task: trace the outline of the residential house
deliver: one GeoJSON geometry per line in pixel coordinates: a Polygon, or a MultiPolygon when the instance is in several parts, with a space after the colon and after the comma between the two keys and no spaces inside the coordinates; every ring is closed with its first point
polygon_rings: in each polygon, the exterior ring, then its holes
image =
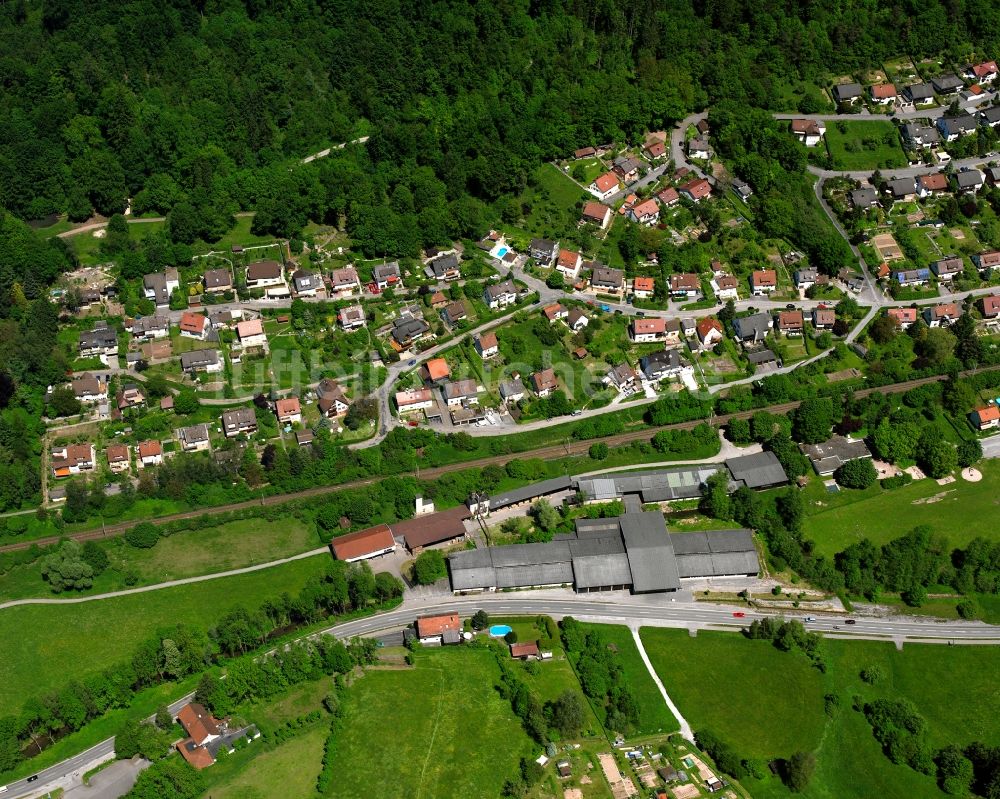
{"type": "Polygon", "coordinates": [[[946,74],[932,79],[931,82],[935,92],[940,95],[949,95],[957,93],[964,85],[963,81],[954,74],[946,74]]]}
{"type": "Polygon", "coordinates": [[[1000,294],[991,294],[987,297],[983,297],[980,301],[980,306],[983,310],[983,319],[996,319],[1000,312],[1000,294]]]}
{"type": "Polygon", "coordinates": [[[617,175],[613,172],[608,172],[597,177],[588,187],[588,191],[603,202],[607,200],[619,191],[619,180],[617,175]]]}
{"type": "Polygon", "coordinates": [[[953,142],[964,136],[972,134],[977,131],[978,123],[976,117],[972,115],[967,114],[956,117],[939,117],[936,123],[938,130],[946,142],[953,142]]]}
{"type": "Polygon", "coordinates": [[[395,400],[398,410],[401,415],[407,413],[423,410],[433,407],[434,403],[433,395],[430,389],[426,388],[419,388],[400,391],[395,394],[395,400]]]}
{"type": "Polygon", "coordinates": [[[372,270],[373,281],[379,290],[383,290],[396,285],[401,282],[401,270],[398,262],[394,261],[383,264],[374,266],[372,270]]]}
{"type": "Polygon", "coordinates": [[[560,272],[569,280],[575,281],[579,275],[582,259],[579,253],[566,249],[559,249],[558,256],[556,262],[556,270],[560,272]]]}
{"type": "Polygon", "coordinates": [[[656,382],[677,377],[687,370],[692,368],[682,360],[679,350],[675,349],[670,349],[652,353],[640,359],[640,366],[646,379],[652,382],[656,382]]]}
{"type": "Polygon", "coordinates": [[[707,118],[702,118],[696,122],[695,127],[698,133],[703,135],[707,135],[710,131],[710,126],[707,118]]]}
{"type": "Polygon", "coordinates": [[[591,202],[585,203],[582,213],[581,223],[586,224],[595,224],[601,229],[606,229],[610,224],[613,217],[611,208],[599,202],[591,202]]]}
{"type": "Polygon", "coordinates": [[[699,202],[703,199],[709,197],[711,193],[711,185],[707,179],[699,178],[690,181],[682,185],[679,190],[680,194],[693,202],[699,202]]]}
{"type": "Polygon", "coordinates": [[[980,114],[980,121],[983,126],[996,128],[1000,121],[1000,106],[993,106],[984,110],[980,114]]]}
{"type": "Polygon", "coordinates": [[[558,242],[554,242],[546,239],[532,239],[529,245],[528,255],[542,266],[550,266],[555,260],[559,252],[558,242]]]}
{"type": "Polygon", "coordinates": [[[489,308],[493,310],[507,307],[517,301],[518,293],[515,284],[510,280],[506,280],[499,283],[487,285],[484,291],[484,301],[489,308]]]}
{"type": "Polygon", "coordinates": [[[664,348],[670,348],[675,346],[679,346],[683,343],[681,339],[683,333],[685,337],[690,338],[695,334],[696,324],[693,319],[686,319],[682,320],[674,319],[665,320],[664,329],[664,348]]]}
{"type": "Polygon", "coordinates": [[[755,296],[762,296],[769,295],[777,289],[777,275],[775,270],[756,270],[751,273],[750,280],[751,293],[755,296]]]}
{"type": "Polygon", "coordinates": [[[808,458],[817,474],[823,476],[831,475],[841,466],[853,460],[872,459],[872,454],[863,440],[856,440],[839,435],[835,435],[824,442],[812,444],[800,444],[799,449],[808,458]]]}
{"type": "Polygon", "coordinates": [[[181,428],[176,431],[177,438],[181,446],[182,451],[187,452],[202,451],[210,449],[210,443],[209,430],[207,424],[198,424],[181,428]]]}
{"type": "Polygon", "coordinates": [[[245,320],[237,323],[236,328],[237,339],[243,348],[267,347],[267,337],[265,333],[261,319],[254,319],[252,320],[245,320]]]}
{"type": "Polygon", "coordinates": [[[444,643],[446,634],[451,633],[460,637],[462,632],[462,623],[458,614],[452,613],[433,616],[429,616],[418,618],[415,624],[418,641],[424,645],[440,645],[444,643]]]}
{"type": "Polygon", "coordinates": [[[243,312],[241,308],[209,312],[209,324],[213,330],[228,329],[232,329],[238,319],[242,318],[243,312]]]}
{"type": "Polygon", "coordinates": [[[985,275],[1000,267],[1000,251],[995,250],[993,251],[986,251],[972,256],[972,261],[978,270],[985,275]]]}
{"type": "Polygon", "coordinates": [[[836,320],[836,315],[834,310],[830,308],[817,308],[812,310],[812,323],[815,330],[832,330],[836,320]]]}
{"type": "Polygon", "coordinates": [[[801,310],[785,311],[779,313],[777,326],[779,331],[787,336],[802,336],[804,329],[804,318],[801,310]]]}
{"type": "Polygon", "coordinates": [[[643,150],[648,159],[655,161],[665,157],[667,152],[665,144],[663,141],[655,140],[646,144],[643,150]]]}
{"type": "Polygon", "coordinates": [[[808,147],[813,147],[817,145],[822,141],[825,134],[826,127],[824,122],[820,120],[804,119],[793,119],[790,123],[791,132],[798,140],[808,147]]]}
{"type": "MultiPolygon", "coordinates": [[[[634,318],[631,322],[629,327],[631,340],[636,343],[646,343],[666,340],[666,320],[661,317],[654,317],[650,318],[634,318]]],[[[679,325],[678,327],[678,339],[679,337],[679,325]]]]}
{"type": "Polygon", "coordinates": [[[631,193],[626,196],[618,210],[618,214],[624,217],[627,217],[629,212],[634,205],[639,202],[639,196],[633,193],[631,193]]]}
{"type": "Polygon", "coordinates": [[[350,331],[358,329],[366,326],[366,316],[362,305],[355,305],[342,307],[338,312],[338,320],[343,329],[350,331]]]}
{"type": "Polygon", "coordinates": [[[430,331],[430,327],[423,318],[406,317],[394,320],[391,335],[396,344],[402,349],[407,349],[415,342],[425,337],[430,331]]]}
{"type": "Polygon", "coordinates": [[[297,297],[315,297],[323,287],[323,281],[320,275],[305,269],[299,269],[294,272],[292,276],[292,287],[297,297]]]}
{"type": "Polygon", "coordinates": [[[207,317],[203,314],[188,311],[182,314],[179,324],[180,336],[191,338],[198,340],[205,340],[209,329],[207,317]]]}
{"type": "Polygon", "coordinates": [[[95,376],[88,374],[82,374],[73,378],[71,382],[71,387],[76,398],[79,402],[89,403],[102,401],[107,399],[108,395],[107,390],[107,384],[95,376]]]}
{"type": "Polygon", "coordinates": [[[878,206],[878,196],[876,191],[872,188],[865,187],[853,190],[849,192],[848,196],[851,207],[862,210],[867,210],[878,206]]]}
{"type": "Polygon", "coordinates": [[[887,105],[897,100],[898,92],[895,86],[890,83],[885,84],[874,84],[869,87],[869,94],[871,101],[879,105],[887,105]]]}
{"type": "Polygon", "coordinates": [[[599,266],[593,269],[590,281],[592,288],[596,291],[606,293],[622,294],[625,289],[625,276],[622,270],[607,267],[599,266]]]}
{"type": "Polygon", "coordinates": [[[437,291],[431,295],[430,302],[431,307],[436,310],[442,310],[450,301],[449,299],[443,292],[437,291]]]}
{"type": "MultiPolygon", "coordinates": [[[[1000,167],[986,167],[984,171],[987,185],[991,187],[997,187],[1000,183],[1000,167]]],[[[1000,110],[999,106],[997,110],[1000,110]]]]}
{"type": "Polygon", "coordinates": [[[780,364],[774,352],[769,349],[761,349],[747,353],[746,356],[749,363],[753,368],[755,374],[762,374],[778,368],[780,364]]]}
{"type": "Polygon", "coordinates": [[[546,397],[559,387],[558,380],[552,367],[532,374],[530,380],[534,393],[539,397],[546,397]]]}
{"type": "Polygon", "coordinates": [[[123,412],[130,409],[144,406],[146,403],[146,398],[142,390],[135,384],[130,383],[125,385],[116,392],[116,403],[118,410],[123,412]]]}
{"type": "Polygon", "coordinates": [[[996,62],[991,60],[976,64],[969,65],[963,73],[965,78],[977,84],[984,84],[991,83],[996,79],[998,70],[996,62]]]}
{"type": "Polygon", "coordinates": [[[758,342],[763,341],[771,330],[773,322],[770,314],[762,311],[752,315],[744,317],[738,317],[733,320],[733,325],[736,336],[741,342],[758,342]]]}
{"type": "Polygon", "coordinates": [[[223,369],[218,350],[210,349],[204,349],[181,353],[180,360],[182,371],[190,373],[200,372],[213,373],[219,372],[223,369]]]}
{"type": "Polygon", "coordinates": [[[712,150],[708,138],[704,136],[698,136],[687,141],[687,151],[690,158],[704,160],[710,159],[712,155],[712,150]]]}
{"type": "Polygon", "coordinates": [[[301,423],[301,406],[298,397],[289,397],[276,400],[274,404],[274,411],[279,424],[286,425],[301,423]]]}
{"type": "Polygon", "coordinates": [[[106,447],[106,455],[108,462],[110,471],[116,474],[128,471],[130,467],[130,452],[127,446],[119,444],[114,444],[106,447]]]}
{"type": "Polygon", "coordinates": [[[206,744],[219,741],[225,725],[213,718],[209,712],[200,704],[192,703],[182,708],[176,719],[190,736],[176,744],[179,753],[192,767],[199,770],[210,766],[216,761],[213,752],[206,744]]]}
{"type": "Polygon", "coordinates": [[[467,319],[467,311],[463,301],[459,300],[450,303],[445,307],[441,313],[443,318],[449,327],[453,327],[458,323],[467,319]]]}
{"type": "Polygon", "coordinates": [[[425,382],[434,385],[441,385],[450,380],[450,367],[447,361],[443,358],[430,358],[425,364],[422,370],[422,376],[425,382]]]}
{"type": "Polygon", "coordinates": [[[656,200],[651,198],[635,205],[629,210],[629,218],[634,222],[642,225],[651,227],[656,225],[659,221],[659,206],[656,200]]]}
{"type": "Polygon", "coordinates": [[[167,337],[170,330],[170,324],[168,316],[156,314],[156,315],[141,317],[134,319],[129,325],[130,332],[135,340],[140,341],[144,341],[167,337]]]}
{"type": "Polygon", "coordinates": [[[556,303],[546,306],[542,310],[543,314],[550,323],[559,320],[566,319],[568,316],[568,312],[566,308],[559,303],[556,303]]]}
{"type": "Polygon", "coordinates": [[[934,87],[929,83],[919,83],[904,87],[903,92],[904,97],[914,104],[926,103],[934,99],[934,87]]]}
{"type": "Polygon", "coordinates": [[[157,440],[148,440],[139,443],[137,447],[137,459],[141,468],[145,468],[162,464],[163,460],[163,452],[161,442],[157,440]]]}
{"type": "Polygon", "coordinates": [[[117,332],[108,326],[106,322],[96,322],[93,330],[80,332],[78,339],[78,353],[80,357],[88,357],[118,354],[118,341],[117,332]]]}
{"type": "Polygon", "coordinates": [[[157,307],[169,307],[170,298],[173,291],[179,289],[179,274],[176,268],[170,267],[159,273],[147,274],[143,279],[144,296],[154,302],[157,307]]]}
{"type": "Polygon", "coordinates": [[[894,320],[901,329],[907,329],[917,320],[918,312],[916,308],[894,307],[886,309],[886,314],[890,319],[894,320]]]}
{"type": "Polygon", "coordinates": [[[656,195],[658,200],[665,208],[669,208],[675,205],[679,202],[680,196],[676,188],[671,187],[667,187],[656,195]]]}
{"type": "Polygon", "coordinates": [[[641,276],[634,278],[632,292],[634,297],[640,299],[649,299],[654,295],[655,287],[655,279],[651,277],[641,276]]]}
{"type": "Polygon", "coordinates": [[[228,267],[205,270],[203,278],[203,289],[204,293],[222,293],[233,290],[233,280],[232,273],[228,267]]]}
{"type": "Polygon", "coordinates": [[[283,275],[282,264],[272,260],[265,260],[249,264],[246,270],[246,285],[248,290],[255,291],[262,291],[266,298],[286,298],[290,296],[290,292],[283,275]]]}
{"type": "Polygon", "coordinates": [[[228,439],[242,434],[248,435],[256,432],[258,427],[256,415],[253,408],[239,408],[226,411],[222,414],[222,425],[224,434],[228,439]]]}
{"type": "MultiPolygon", "coordinates": [[[[356,269],[351,266],[332,270],[329,277],[330,290],[333,297],[338,298],[348,297],[360,291],[361,287],[360,277],[356,269]]],[[[444,256],[447,257],[458,257],[456,256],[444,256]]]]}
{"type": "Polygon", "coordinates": [[[1000,427],[1000,408],[995,404],[991,404],[984,407],[977,408],[970,413],[969,416],[974,426],[980,431],[1000,427]]]}
{"type": "Polygon", "coordinates": [[[943,193],[948,190],[948,183],[947,176],[942,173],[931,173],[917,178],[917,193],[920,198],[923,199],[933,195],[943,193]]]}
{"type": "Polygon", "coordinates": [[[977,193],[984,184],[984,175],[977,169],[971,168],[957,172],[955,175],[956,184],[959,191],[963,193],[977,193]]]}
{"type": "Polygon", "coordinates": [[[911,202],[916,199],[916,188],[914,178],[899,178],[888,181],[888,191],[894,201],[905,202],[911,202]]]}
{"type": "Polygon", "coordinates": [[[956,320],[960,315],[960,311],[958,305],[954,303],[945,303],[923,309],[923,315],[924,319],[930,328],[939,327],[943,324],[950,324],[956,320]]]}
{"type": "Polygon", "coordinates": [[[643,165],[641,161],[632,157],[624,156],[620,156],[614,160],[612,169],[615,174],[626,184],[632,183],[638,179],[640,170],[643,165]]]}
{"type": "Polygon", "coordinates": [[[566,320],[567,325],[572,331],[577,332],[584,329],[589,324],[589,320],[583,311],[578,308],[574,308],[570,310],[566,320]]]}
{"type": "Polygon", "coordinates": [[[813,267],[796,270],[793,274],[793,279],[796,287],[800,290],[807,290],[816,284],[819,274],[819,270],[813,267]]]}
{"type": "Polygon", "coordinates": [[[921,124],[915,122],[911,122],[903,125],[901,130],[903,139],[911,148],[920,149],[925,149],[937,146],[940,142],[940,135],[936,127],[921,124]]]}
{"type": "Polygon", "coordinates": [[[472,405],[478,404],[478,388],[475,380],[470,379],[458,380],[460,381],[446,382],[442,387],[442,393],[448,407],[454,407],[472,405]]]}
{"type": "Polygon", "coordinates": [[[670,274],[670,294],[672,298],[693,300],[701,296],[701,285],[699,275],[692,273],[670,274]]]}
{"type": "Polygon", "coordinates": [[[83,444],[74,444],[52,449],[50,453],[50,467],[54,478],[62,478],[94,470],[96,457],[94,445],[89,443],[83,444]]]}
{"type": "Polygon", "coordinates": [[[451,281],[461,278],[460,267],[461,259],[457,253],[448,253],[431,260],[428,266],[434,278],[446,281],[451,281]]]}
{"type": "Polygon", "coordinates": [[[960,256],[951,256],[932,262],[930,266],[931,270],[940,281],[950,281],[957,275],[961,274],[964,270],[964,264],[960,256]]]}
{"type": "Polygon", "coordinates": [[[839,104],[843,103],[854,104],[862,97],[862,88],[860,84],[856,83],[846,83],[833,86],[832,93],[834,101],[839,104]]]}
{"type": "Polygon", "coordinates": [[[744,203],[747,203],[750,197],[753,196],[753,190],[747,183],[738,178],[734,177],[731,182],[731,188],[744,203]]]}
{"type": "Polygon", "coordinates": [[[498,340],[495,332],[491,331],[476,336],[474,339],[474,345],[481,358],[486,359],[493,357],[499,354],[498,340]]]}
{"type": "Polygon", "coordinates": [[[930,270],[926,268],[920,268],[911,270],[897,270],[892,273],[892,279],[902,287],[921,285],[927,284],[930,279],[930,270]]]}
{"type": "Polygon", "coordinates": [[[738,290],[739,286],[739,281],[731,275],[720,274],[712,279],[711,284],[713,290],[716,298],[719,302],[725,302],[729,300],[737,301],[739,298],[738,290]]]}
{"type": "Polygon", "coordinates": [[[621,392],[630,391],[634,389],[639,378],[639,376],[631,366],[626,362],[612,368],[604,377],[603,382],[607,385],[613,386],[621,392]]]}
{"type": "Polygon", "coordinates": [[[335,418],[345,415],[349,409],[350,403],[343,389],[337,381],[329,378],[324,378],[319,383],[316,389],[318,410],[324,418],[335,418]]]}
{"type": "Polygon", "coordinates": [[[703,349],[711,348],[716,343],[723,340],[725,335],[723,326],[718,320],[713,317],[706,317],[697,322],[696,330],[699,341],[703,349]]]}
{"type": "Polygon", "coordinates": [[[596,157],[597,152],[596,148],[592,146],[588,146],[574,151],[574,158],[578,160],[581,159],[596,157]]]}
{"type": "Polygon", "coordinates": [[[296,431],[295,434],[296,442],[299,447],[310,446],[313,442],[315,437],[313,431],[307,429],[296,431]]]}
{"type": "Polygon", "coordinates": [[[525,398],[525,391],[524,386],[519,376],[515,376],[510,379],[501,382],[499,389],[501,397],[505,402],[517,402],[525,398]]]}

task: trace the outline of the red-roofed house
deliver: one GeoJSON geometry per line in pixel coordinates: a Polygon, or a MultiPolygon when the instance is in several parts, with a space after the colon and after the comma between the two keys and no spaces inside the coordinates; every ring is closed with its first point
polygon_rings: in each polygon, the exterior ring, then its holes
{"type": "Polygon", "coordinates": [[[206,315],[191,312],[185,312],[181,317],[179,324],[179,329],[182,336],[204,341],[208,328],[206,315]]]}
{"type": "Polygon", "coordinates": [[[793,310],[779,312],[778,323],[778,330],[788,336],[801,336],[804,329],[804,318],[801,310],[793,310]]]}
{"type": "Polygon", "coordinates": [[[417,619],[415,624],[417,637],[421,644],[442,644],[446,632],[461,635],[462,629],[462,623],[460,617],[455,613],[421,617],[417,619]]]}
{"type": "Polygon", "coordinates": [[[655,288],[655,279],[651,277],[639,276],[634,279],[633,284],[633,293],[636,298],[647,299],[653,296],[655,288]]]}
{"type": "Polygon", "coordinates": [[[964,73],[967,78],[980,84],[993,82],[996,78],[998,70],[997,65],[995,61],[989,61],[969,66],[964,73]]]}
{"type": "Polygon", "coordinates": [[[948,181],[947,177],[944,173],[938,172],[917,177],[917,193],[920,198],[925,198],[933,194],[946,192],[948,189],[948,181]]]}
{"type": "Polygon", "coordinates": [[[373,558],[394,552],[396,547],[396,543],[389,526],[382,524],[370,528],[334,538],[331,542],[331,550],[335,558],[347,562],[351,562],[373,558]]]}
{"type": "Polygon", "coordinates": [[[652,160],[663,158],[666,154],[666,148],[664,142],[657,140],[651,142],[644,147],[644,151],[648,158],[652,160]]]}
{"type": "Polygon", "coordinates": [[[666,320],[661,317],[655,317],[651,318],[637,318],[632,321],[630,327],[630,334],[633,341],[637,343],[644,343],[662,341],[666,341],[666,320]]]}
{"type": "Polygon", "coordinates": [[[711,194],[711,185],[707,179],[701,178],[687,182],[680,187],[680,194],[686,197],[693,202],[698,202],[711,194]]]}
{"type": "Polygon", "coordinates": [[[532,374],[530,380],[533,390],[538,397],[546,397],[559,387],[558,380],[552,367],[532,374]]]}
{"type": "Polygon", "coordinates": [[[440,383],[446,381],[450,378],[450,368],[447,362],[444,358],[431,358],[425,365],[424,369],[426,381],[432,383],[440,383]]]}
{"type": "Polygon", "coordinates": [[[991,319],[995,319],[1000,313],[1000,295],[990,295],[982,298],[981,305],[984,318],[991,319]]]}
{"type": "Polygon", "coordinates": [[[256,347],[266,347],[267,343],[267,339],[261,319],[240,321],[236,327],[237,336],[241,345],[245,348],[256,347]]]}
{"type": "Polygon", "coordinates": [[[923,315],[929,327],[938,327],[942,324],[950,324],[959,317],[960,313],[957,303],[943,303],[930,307],[924,309],[923,315]]]}
{"type": "Polygon", "coordinates": [[[721,302],[729,300],[735,301],[739,299],[738,288],[739,290],[739,281],[735,277],[725,274],[718,274],[711,282],[716,299],[721,302]]]}
{"type": "Polygon", "coordinates": [[[589,185],[588,190],[599,199],[603,201],[606,200],[617,192],[619,188],[619,183],[618,176],[612,172],[608,172],[598,177],[589,185]]]}
{"type": "Polygon", "coordinates": [[[557,259],[556,267],[557,271],[561,272],[565,277],[571,280],[575,280],[579,275],[582,258],[579,253],[565,249],[560,249],[557,259]]]}
{"type": "Polygon", "coordinates": [[[670,292],[672,298],[679,299],[696,299],[701,293],[701,284],[698,275],[693,273],[682,273],[670,275],[670,292]]]}
{"type": "Polygon", "coordinates": [[[825,124],[821,121],[806,119],[792,119],[790,125],[791,131],[797,139],[808,147],[812,147],[818,145],[822,140],[825,134],[825,124]]]}
{"type": "Polygon", "coordinates": [[[972,256],[972,260],[974,264],[980,271],[985,272],[1000,268],[1000,251],[987,251],[972,256]]]}
{"type": "Polygon", "coordinates": [[[721,341],[724,337],[724,329],[721,323],[716,319],[712,317],[707,317],[698,321],[696,328],[697,334],[702,347],[707,349],[713,346],[716,342],[721,341]]]}
{"type": "Polygon", "coordinates": [[[813,327],[817,330],[825,330],[832,329],[836,321],[836,315],[834,310],[830,308],[817,308],[812,311],[812,321],[813,327]]]}
{"type": "Polygon", "coordinates": [[[980,431],[1000,426],[1000,407],[994,404],[975,409],[970,415],[972,422],[980,431]]]}
{"type": "Polygon", "coordinates": [[[657,224],[659,220],[659,206],[655,199],[649,199],[635,205],[629,210],[629,218],[634,222],[647,226],[653,226],[657,224]]]}
{"type": "Polygon", "coordinates": [[[163,458],[162,444],[158,441],[150,440],[142,442],[138,445],[137,450],[140,465],[144,468],[150,466],[162,464],[163,458]]]}
{"type": "Polygon", "coordinates": [[[679,201],[679,193],[674,187],[667,187],[657,195],[657,199],[667,208],[677,204],[679,201]]]}
{"type": "Polygon", "coordinates": [[[610,223],[613,217],[611,208],[599,202],[586,202],[583,208],[581,222],[585,224],[594,224],[602,229],[606,229],[610,223]]]}
{"type": "Polygon", "coordinates": [[[419,411],[431,408],[434,404],[434,399],[432,391],[427,388],[421,388],[417,389],[409,389],[395,393],[395,400],[400,414],[419,411]]]}
{"type": "Polygon", "coordinates": [[[474,342],[475,347],[480,356],[485,359],[497,355],[499,351],[498,346],[498,341],[495,332],[490,331],[475,337],[474,342]]]}
{"type": "Polygon", "coordinates": [[[869,87],[870,96],[873,102],[882,105],[888,104],[896,100],[898,93],[896,87],[890,83],[885,84],[875,84],[869,87]]]}
{"type": "Polygon", "coordinates": [[[757,270],[752,272],[750,279],[751,288],[753,295],[757,296],[768,295],[777,289],[777,276],[775,270],[757,270]]]}
{"type": "Polygon", "coordinates": [[[916,308],[889,308],[886,312],[887,316],[892,319],[903,329],[909,328],[917,319],[918,313],[916,308]]]}
{"type": "Polygon", "coordinates": [[[52,449],[50,455],[50,465],[54,477],[62,478],[88,471],[92,471],[95,467],[95,449],[93,444],[75,444],[52,449]]]}
{"type": "Polygon", "coordinates": [[[282,424],[292,424],[301,422],[301,408],[299,399],[296,397],[289,397],[287,398],[279,399],[275,401],[275,412],[278,422],[282,424]]]}
{"type": "Polygon", "coordinates": [[[565,319],[568,315],[567,309],[559,303],[554,303],[543,308],[543,313],[550,323],[558,320],[565,319]]]}
{"type": "Polygon", "coordinates": [[[205,707],[197,703],[190,703],[181,709],[177,715],[177,720],[185,730],[190,738],[194,741],[196,745],[201,746],[220,737],[220,723],[209,713],[205,707]]]}
{"type": "Polygon", "coordinates": [[[106,453],[110,470],[114,473],[120,473],[129,469],[130,463],[130,458],[128,446],[118,444],[107,446],[106,453]]]}
{"type": "Polygon", "coordinates": [[[526,660],[533,658],[537,659],[540,658],[540,651],[537,642],[525,642],[523,643],[514,643],[510,644],[510,654],[512,658],[526,660]]]}

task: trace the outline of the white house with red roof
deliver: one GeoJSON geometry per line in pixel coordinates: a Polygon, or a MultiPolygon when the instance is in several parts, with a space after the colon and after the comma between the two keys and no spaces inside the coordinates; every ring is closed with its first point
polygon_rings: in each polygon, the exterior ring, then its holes
{"type": "Polygon", "coordinates": [[[996,62],[992,60],[968,66],[963,75],[969,80],[979,84],[991,83],[997,78],[998,68],[996,62]]]}
{"type": "Polygon", "coordinates": [[[630,336],[635,343],[645,343],[662,341],[666,341],[666,320],[661,317],[654,317],[650,318],[634,318],[630,325],[630,336]]]}
{"type": "Polygon", "coordinates": [[[595,224],[601,229],[606,229],[614,216],[610,207],[599,202],[590,201],[584,204],[581,219],[581,223],[586,224],[595,224]]]}
{"type": "Polygon", "coordinates": [[[596,178],[588,187],[588,191],[600,200],[604,201],[615,194],[619,189],[619,180],[617,175],[613,172],[608,172],[596,178]]]}
{"type": "Polygon", "coordinates": [[[574,281],[579,276],[582,259],[581,255],[577,252],[566,249],[560,249],[558,255],[555,269],[560,272],[567,278],[574,281]]]}
{"type": "Polygon", "coordinates": [[[696,203],[710,196],[711,192],[711,186],[708,180],[703,178],[699,178],[688,182],[682,185],[679,190],[681,196],[685,197],[691,201],[696,203]]]}
{"type": "Polygon", "coordinates": [[[636,204],[629,210],[629,218],[634,222],[647,226],[653,226],[657,224],[659,220],[659,206],[655,199],[652,198],[636,204]]]}

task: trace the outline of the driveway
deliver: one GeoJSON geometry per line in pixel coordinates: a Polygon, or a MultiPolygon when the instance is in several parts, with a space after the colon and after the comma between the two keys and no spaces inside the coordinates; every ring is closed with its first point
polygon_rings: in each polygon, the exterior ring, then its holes
{"type": "Polygon", "coordinates": [[[125,794],[132,788],[141,772],[152,764],[148,761],[137,757],[131,760],[120,760],[91,777],[89,786],[78,784],[63,792],[63,799],[117,799],[125,794]]]}
{"type": "Polygon", "coordinates": [[[994,436],[987,438],[981,440],[982,449],[985,458],[991,458],[993,459],[1000,458],[1000,435],[994,435],[994,436]]]}

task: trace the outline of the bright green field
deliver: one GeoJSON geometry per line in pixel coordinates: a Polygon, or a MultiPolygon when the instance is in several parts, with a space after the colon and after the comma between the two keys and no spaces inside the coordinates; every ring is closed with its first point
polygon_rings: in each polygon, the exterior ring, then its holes
{"type": "Polygon", "coordinates": [[[906,166],[906,158],[899,141],[899,137],[891,122],[880,120],[840,120],[827,124],[826,143],[834,162],[834,169],[857,170],[906,166]],[[843,134],[838,127],[842,125],[846,128],[843,134]]]}
{"type": "Polygon", "coordinates": [[[996,501],[1000,493],[1000,464],[985,460],[979,467],[983,474],[983,480],[976,484],[959,479],[950,485],[941,486],[931,479],[920,480],[898,489],[883,491],[876,486],[863,492],[844,491],[836,495],[809,495],[808,510],[803,530],[806,537],[815,540],[818,554],[831,555],[866,537],[878,545],[903,535],[917,525],[930,525],[936,533],[944,534],[950,546],[960,546],[977,536],[995,538],[1000,529],[995,522],[996,501]],[[832,507],[815,506],[816,498],[832,507]]]}
{"type": "Polygon", "coordinates": [[[209,796],[213,799],[269,799],[273,797],[310,797],[315,795],[316,779],[320,770],[328,729],[324,724],[297,735],[279,746],[256,757],[248,765],[218,784],[212,786],[209,796]]]}
{"type": "Polygon", "coordinates": [[[616,648],[618,657],[640,709],[640,719],[637,734],[648,735],[679,730],[679,724],[668,708],[640,656],[629,628],[622,625],[610,625],[584,624],[585,628],[598,630],[605,640],[616,648]]]}
{"type": "Polygon", "coordinates": [[[461,647],[417,653],[414,669],[370,670],[350,687],[342,725],[337,738],[337,775],[327,795],[347,799],[362,797],[405,797],[409,799],[484,798],[499,796],[504,781],[515,772],[520,756],[538,756],[508,705],[493,688],[498,672],[491,652],[461,647]]]}
{"type": "MultiPolygon", "coordinates": [[[[880,750],[863,715],[851,709],[854,694],[868,701],[881,696],[910,698],[928,723],[932,748],[954,742],[963,745],[977,739],[994,741],[1000,733],[1000,688],[993,677],[1000,662],[1000,652],[994,647],[949,647],[934,645],[907,645],[901,653],[887,642],[824,641],[828,672],[823,676],[801,655],[780,652],[767,642],[751,641],[730,633],[702,632],[692,640],[685,631],[645,628],[640,632],[648,653],[670,694],[695,730],[711,729],[728,741],[740,755],[761,758],[786,757],[798,750],[814,750],[818,760],[818,771],[803,796],[812,799],[877,796],[883,799],[941,796],[932,778],[890,763],[880,750]],[[879,663],[887,677],[875,687],[863,683],[858,675],[862,667],[879,663]],[[832,692],[840,698],[840,709],[833,719],[824,713],[824,695],[832,692]]],[[[774,778],[762,781],[748,780],[744,783],[755,799],[792,795],[774,778]]]]}
{"type": "Polygon", "coordinates": [[[0,640],[8,643],[0,649],[0,707],[17,708],[29,697],[36,696],[131,657],[134,647],[158,628],[182,622],[208,629],[228,610],[240,605],[253,609],[266,598],[288,591],[294,596],[312,575],[321,573],[328,561],[328,556],[320,555],[258,572],[117,598],[67,605],[27,605],[0,610],[0,640]]]}

